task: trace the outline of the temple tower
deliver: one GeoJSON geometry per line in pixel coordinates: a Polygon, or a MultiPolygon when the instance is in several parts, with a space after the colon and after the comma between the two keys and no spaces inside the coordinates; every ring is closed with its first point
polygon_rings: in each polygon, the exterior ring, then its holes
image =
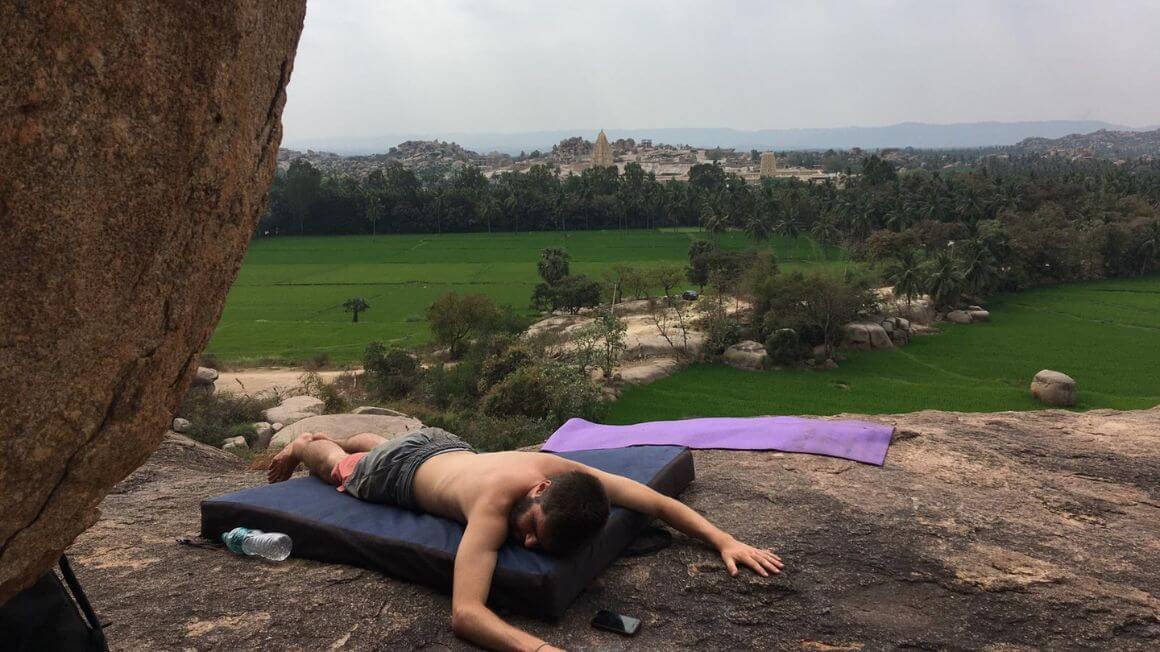
{"type": "Polygon", "coordinates": [[[592,162],[593,167],[609,167],[615,165],[611,148],[603,130],[601,130],[598,135],[594,146],[592,162]]]}
{"type": "Polygon", "coordinates": [[[777,165],[774,153],[768,151],[761,154],[760,161],[759,176],[762,178],[771,178],[776,176],[777,170],[777,165]]]}

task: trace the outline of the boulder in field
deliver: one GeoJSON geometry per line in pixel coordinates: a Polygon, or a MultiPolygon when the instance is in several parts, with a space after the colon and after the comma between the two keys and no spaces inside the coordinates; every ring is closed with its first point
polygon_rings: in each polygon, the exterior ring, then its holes
{"type": "Polygon", "coordinates": [[[891,339],[894,345],[899,347],[907,345],[909,342],[909,335],[908,331],[897,329],[890,333],[891,339]]]}
{"type": "Polygon", "coordinates": [[[174,432],[181,433],[187,433],[192,424],[189,420],[179,417],[172,420],[171,428],[174,432]]]}
{"type": "Polygon", "coordinates": [[[270,442],[269,449],[283,448],[301,434],[306,432],[324,433],[335,439],[344,439],[353,435],[367,432],[376,434],[389,438],[405,434],[423,427],[422,421],[409,416],[397,416],[360,414],[331,414],[333,415],[314,416],[289,424],[274,435],[270,442]]]}
{"type": "Polygon", "coordinates": [[[947,321],[958,324],[967,324],[971,322],[971,317],[968,312],[961,310],[953,310],[946,313],[945,317],[947,321]]]}
{"type": "Polygon", "coordinates": [[[764,369],[768,361],[768,357],[765,347],[760,343],[750,340],[745,340],[727,348],[723,355],[723,359],[726,364],[739,369],[752,370],[759,370],[764,369]]]}
{"type": "Polygon", "coordinates": [[[1033,397],[1043,403],[1057,407],[1067,407],[1074,406],[1077,400],[1078,389],[1076,381],[1069,376],[1057,371],[1044,369],[1035,375],[1031,384],[1030,389],[1033,397]]]}
{"type": "Polygon", "coordinates": [[[870,341],[871,347],[875,349],[886,348],[892,348],[893,344],[890,336],[880,324],[874,323],[867,323],[865,325],[870,337],[870,341]]]}
{"type": "Polygon", "coordinates": [[[199,387],[213,385],[219,377],[219,372],[213,368],[203,367],[198,367],[195,375],[191,384],[192,387],[199,387]]]}
{"type": "Polygon", "coordinates": [[[852,323],[844,325],[846,345],[852,348],[871,348],[871,336],[865,324],[859,323],[852,323]]]}
{"type": "Polygon", "coordinates": [[[972,322],[985,322],[989,321],[990,315],[989,311],[980,309],[978,310],[971,310],[967,312],[972,322]]]}
{"type": "Polygon", "coordinates": [[[263,411],[263,418],[270,423],[278,422],[288,425],[309,417],[323,414],[325,406],[324,402],[312,396],[294,396],[286,399],[278,406],[263,411]]]}

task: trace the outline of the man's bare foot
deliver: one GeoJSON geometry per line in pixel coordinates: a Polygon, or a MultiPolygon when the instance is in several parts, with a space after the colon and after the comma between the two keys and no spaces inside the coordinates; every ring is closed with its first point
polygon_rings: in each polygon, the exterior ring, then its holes
{"type": "Polygon", "coordinates": [[[297,450],[298,440],[295,440],[288,445],[273,458],[271,462],[267,477],[270,483],[275,483],[287,480],[291,477],[297,468],[300,461],[296,454],[297,450]]]}

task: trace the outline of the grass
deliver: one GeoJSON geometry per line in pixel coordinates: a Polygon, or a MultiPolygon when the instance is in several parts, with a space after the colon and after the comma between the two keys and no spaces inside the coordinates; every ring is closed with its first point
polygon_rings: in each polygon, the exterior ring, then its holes
{"type": "Polygon", "coordinates": [[[1075,377],[1079,386],[1079,409],[1103,408],[1140,409],[1160,403],[1160,276],[1138,279],[1111,280],[1050,287],[997,297],[989,303],[992,319],[990,323],[944,326],[941,335],[915,337],[908,346],[888,351],[856,352],[835,371],[789,370],[749,373],[721,365],[696,365],[648,386],[629,388],[612,407],[605,421],[618,424],[699,416],[745,416],[775,414],[899,413],[927,409],[962,411],[1028,410],[1043,407],[1030,397],[1028,386],[1035,372],[1048,367],[1075,377]]]}
{"type": "MultiPolygon", "coordinates": [[[[220,323],[207,351],[226,364],[247,365],[264,359],[298,361],[326,352],[336,364],[359,360],[366,344],[374,340],[414,347],[428,341],[425,308],[446,291],[479,292],[526,312],[533,286],[539,281],[535,267],[541,248],[560,245],[572,255],[572,272],[598,276],[616,262],[645,267],[673,263],[686,264],[689,241],[705,235],[693,230],[577,232],[305,237],[266,238],[254,240],[228,297],[220,323]],[[341,306],[345,299],[362,296],[371,306],[356,325],[341,306]]],[[[820,247],[807,238],[775,238],[770,244],[784,269],[805,268],[844,269],[848,264],[840,250],[820,247]]],[[[740,233],[720,235],[722,248],[743,248],[749,244],[740,233]]]]}

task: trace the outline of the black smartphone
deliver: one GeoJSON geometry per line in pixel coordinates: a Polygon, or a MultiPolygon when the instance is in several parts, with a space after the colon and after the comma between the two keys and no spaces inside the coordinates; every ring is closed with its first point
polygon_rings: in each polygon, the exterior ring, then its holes
{"type": "Polygon", "coordinates": [[[591,621],[593,627],[629,636],[635,635],[641,627],[642,621],[636,618],[619,614],[606,610],[599,610],[591,621]]]}

